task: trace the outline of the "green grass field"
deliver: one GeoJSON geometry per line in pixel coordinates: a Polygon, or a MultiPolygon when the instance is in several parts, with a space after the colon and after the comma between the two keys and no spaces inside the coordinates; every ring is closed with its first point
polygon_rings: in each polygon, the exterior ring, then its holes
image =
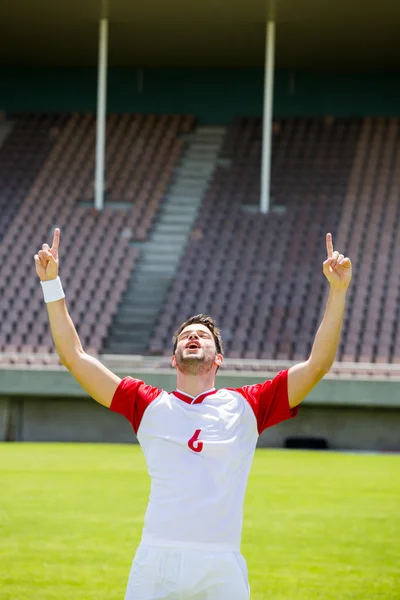
{"type": "MultiPolygon", "coordinates": [[[[257,450],[247,492],[242,551],[247,559],[253,600],[271,599],[278,600],[400,600],[400,456],[257,450]]],[[[140,447],[131,445],[37,444],[0,444],[0,600],[122,600],[131,563],[139,539],[149,491],[149,481],[140,447]]]]}

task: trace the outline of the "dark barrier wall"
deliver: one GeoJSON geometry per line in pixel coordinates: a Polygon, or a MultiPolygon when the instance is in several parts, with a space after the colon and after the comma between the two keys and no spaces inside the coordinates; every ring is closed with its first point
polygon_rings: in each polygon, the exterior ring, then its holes
{"type": "MultiPolygon", "coordinates": [[[[183,113],[196,115],[201,123],[211,124],[228,122],[237,115],[261,115],[263,98],[263,69],[150,69],[110,68],[108,76],[108,112],[124,112],[183,113]]],[[[277,71],[275,78],[274,110],[275,116],[323,116],[329,114],[337,116],[400,116],[400,72],[390,71],[346,73],[292,71],[277,71]]],[[[46,111],[53,112],[72,111],[83,112],[96,110],[96,98],[97,74],[95,68],[31,68],[0,68],[0,109],[12,112],[25,111],[46,111]]]]}

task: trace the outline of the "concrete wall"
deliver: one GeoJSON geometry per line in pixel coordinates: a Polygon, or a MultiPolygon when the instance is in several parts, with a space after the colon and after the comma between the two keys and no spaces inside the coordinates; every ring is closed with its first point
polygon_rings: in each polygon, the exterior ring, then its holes
{"type": "Polygon", "coordinates": [[[123,417],[98,404],[90,398],[29,398],[24,401],[23,405],[21,433],[22,441],[105,442],[113,442],[120,443],[137,441],[129,422],[123,417]]]}
{"type": "MultiPolygon", "coordinates": [[[[396,408],[351,407],[319,406],[303,404],[296,418],[282,423],[265,431],[260,438],[258,445],[268,447],[284,447],[286,437],[308,436],[325,438],[332,449],[400,451],[400,410],[396,408]]],[[[16,441],[36,441],[107,442],[130,443],[137,441],[132,429],[127,420],[103,407],[89,398],[62,398],[37,397],[33,398],[13,398],[15,421],[16,441]]],[[[0,407],[4,406],[4,398],[0,402],[0,407]]]]}
{"type": "MultiPolygon", "coordinates": [[[[74,441],[131,443],[136,439],[129,423],[122,417],[99,405],[84,392],[78,383],[64,367],[44,368],[10,368],[0,369],[0,440],[33,441],[74,441]]],[[[327,375],[310,393],[301,405],[298,417],[267,430],[259,440],[260,446],[283,447],[287,437],[311,436],[324,437],[331,448],[362,450],[400,451],[400,382],[393,378],[378,380],[362,380],[355,377],[337,378],[327,375]]],[[[176,375],[174,369],[150,370],[112,368],[121,378],[127,375],[141,379],[154,386],[167,390],[176,389],[176,375]]],[[[216,380],[216,387],[239,387],[273,378],[274,373],[237,372],[221,371],[216,380]]]]}
{"type": "MultiPolygon", "coordinates": [[[[350,406],[392,408],[400,409],[400,381],[395,378],[377,379],[362,379],[350,376],[346,378],[335,378],[328,375],[313,389],[304,401],[304,405],[310,404],[324,406],[350,406]]],[[[63,367],[17,368],[11,367],[0,368],[0,397],[41,398],[88,398],[88,396],[72,375],[63,367]]],[[[103,364],[121,378],[128,376],[143,380],[148,384],[166,390],[174,390],[176,386],[176,374],[174,369],[153,369],[149,370],[133,367],[129,369],[109,365],[102,359],[103,364]]],[[[223,370],[216,377],[216,388],[229,387],[234,388],[261,382],[267,379],[272,379],[277,372],[239,372],[223,370]]]]}
{"type": "Polygon", "coordinates": [[[400,451],[400,411],[396,409],[384,409],[364,407],[342,407],[302,405],[296,418],[285,422],[265,431],[260,438],[259,445],[269,447],[282,447],[286,437],[316,437],[326,439],[330,449],[351,450],[400,451]]]}

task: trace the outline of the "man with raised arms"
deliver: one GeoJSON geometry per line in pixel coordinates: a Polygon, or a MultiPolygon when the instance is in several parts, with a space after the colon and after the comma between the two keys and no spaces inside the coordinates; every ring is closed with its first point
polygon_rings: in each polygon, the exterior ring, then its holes
{"type": "Polygon", "coordinates": [[[327,258],[323,264],[323,272],[331,287],[324,316],[308,359],[278,373],[274,379],[236,389],[215,389],[216,372],[223,362],[223,345],[220,332],[212,318],[206,315],[197,315],[182,323],[174,337],[172,365],[176,370],[177,384],[175,391],[167,392],[130,377],[120,379],[95,358],[86,354],[68,312],[60,279],[58,275],[60,231],[56,228],[51,249],[46,243],[34,257],[37,274],[40,278],[54,342],[61,361],[88,394],[101,404],[123,415],[130,421],[143,450],[151,480],[151,491],[140,544],[135,554],[124,600],[247,600],[250,596],[246,563],[240,551],[245,490],[258,437],[265,429],[297,414],[299,404],[330,369],[335,358],[343,317],[346,293],[352,274],[351,260],[333,249],[332,235],[326,235],[327,258]]]}

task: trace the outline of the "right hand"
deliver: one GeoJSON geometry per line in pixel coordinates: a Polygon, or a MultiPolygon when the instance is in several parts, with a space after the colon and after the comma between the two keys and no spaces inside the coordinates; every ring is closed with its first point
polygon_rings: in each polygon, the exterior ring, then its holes
{"type": "Polygon", "coordinates": [[[58,252],[60,236],[60,230],[57,228],[54,233],[53,241],[51,249],[47,244],[42,244],[42,249],[34,256],[36,272],[41,281],[48,281],[57,278],[59,265],[58,252]]]}

